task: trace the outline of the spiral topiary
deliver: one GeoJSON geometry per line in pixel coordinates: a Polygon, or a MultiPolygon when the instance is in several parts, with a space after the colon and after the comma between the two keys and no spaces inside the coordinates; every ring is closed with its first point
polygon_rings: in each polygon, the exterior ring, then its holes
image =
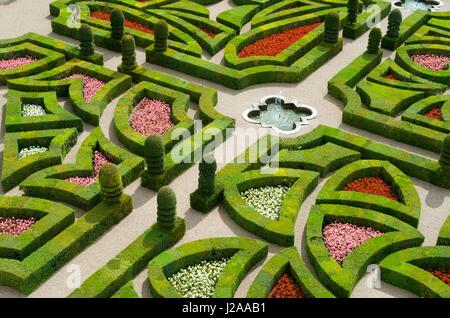
{"type": "Polygon", "coordinates": [[[137,66],[135,48],[135,40],[133,36],[127,34],[125,35],[124,35],[121,42],[122,56],[122,61],[121,68],[126,71],[130,71],[134,70],[137,66]]]}
{"type": "Polygon", "coordinates": [[[215,173],[217,168],[217,164],[213,155],[211,154],[207,154],[200,163],[199,167],[198,190],[202,193],[206,195],[210,195],[214,193],[215,187],[215,173]]]}
{"type": "Polygon", "coordinates": [[[334,11],[330,13],[325,17],[324,26],[325,30],[324,31],[324,38],[325,42],[330,43],[337,43],[338,41],[339,34],[340,28],[340,21],[339,14],[334,11]]]}
{"type": "Polygon", "coordinates": [[[102,166],[99,172],[99,179],[101,195],[103,200],[108,203],[116,203],[120,201],[120,198],[123,192],[123,188],[121,176],[118,169],[116,165],[109,163],[102,166]]]}
{"type": "Polygon", "coordinates": [[[117,40],[121,40],[124,34],[124,24],[125,18],[123,13],[120,9],[114,8],[116,9],[113,9],[110,15],[111,35],[112,38],[117,40]]]}
{"type": "Polygon", "coordinates": [[[89,25],[83,24],[81,26],[79,30],[80,48],[80,55],[83,56],[89,56],[93,54],[94,54],[94,42],[93,33],[91,28],[89,25]]]}
{"type": "Polygon", "coordinates": [[[439,162],[442,167],[446,169],[450,169],[450,134],[448,134],[446,138],[444,140],[442,144],[442,148],[440,157],[439,162]]]}
{"type": "Polygon", "coordinates": [[[381,29],[377,27],[373,27],[369,34],[368,46],[367,47],[367,52],[372,54],[376,54],[379,52],[382,35],[381,29]]]}
{"type": "Polygon", "coordinates": [[[163,228],[170,229],[174,228],[176,220],[176,196],[172,189],[167,186],[163,186],[159,191],[157,195],[157,221],[163,228]]]}
{"type": "Polygon", "coordinates": [[[356,23],[357,19],[358,12],[359,8],[359,1],[357,0],[348,0],[347,8],[348,10],[348,18],[347,22],[348,24],[352,24],[356,23]]]}
{"type": "Polygon", "coordinates": [[[391,11],[389,15],[388,20],[387,36],[393,38],[397,38],[399,35],[400,26],[402,21],[402,14],[400,10],[399,9],[395,9],[391,11]]]}
{"type": "Polygon", "coordinates": [[[154,37],[155,41],[154,46],[154,50],[158,52],[164,52],[167,48],[168,44],[167,44],[169,32],[168,30],[168,26],[167,22],[163,20],[160,20],[155,24],[154,29],[154,37]]]}
{"type": "Polygon", "coordinates": [[[165,148],[163,143],[162,138],[156,135],[151,135],[145,140],[144,149],[144,157],[146,161],[148,170],[150,174],[161,174],[164,170],[164,162],[165,148]]]}

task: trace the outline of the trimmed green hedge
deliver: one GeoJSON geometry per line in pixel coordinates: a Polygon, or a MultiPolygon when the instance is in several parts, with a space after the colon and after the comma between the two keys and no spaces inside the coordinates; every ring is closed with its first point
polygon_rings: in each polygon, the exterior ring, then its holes
{"type": "Polygon", "coordinates": [[[84,209],[90,209],[101,200],[100,188],[98,180],[89,186],[85,186],[65,181],[64,179],[75,176],[86,177],[93,175],[93,155],[95,150],[101,151],[112,163],[116,164],[122,177],[123,186],[126,186],[138,178],[139,174],[144,168],[144,160],[141,158],[126,151],[110,142],[104,135],[100,128],[96,128],[91,133],[83,142],[78,151],[76,163],[72,164],[65,164],[45,169],[34,174],[21,183],[20,187],[27,195],[44,198],[55,201],[66,202],[84,209]]]}
{"type": "Polygon", "coordinates": [[[31,75],[39,73],[45,70],[53,68],[64,63],[65,59],[63,54],[44,48],[35,45],[30,43],[24,43],[11,46],[2,47],[2,41],[0,41],[0,59],[9,59],[30,56],[38,60],[16,68],[0,70],[0,85],[6,85],[7,80],[31,75]]]}
{"type": "Polygon", "coordinates": [[[264,265],[250,286],[246,298],[267,298],[279,278],[286,273],[288,273],[295,279],[301,290],[307,298],[334,298],[335,296],[324,287],[315,277],[305,265],[296,247],[291,247],[282,250],[274,256],[266,263],[264,265]]]}
{"type": "Polygon", "coordinates": [[[450,215],[449,215],[444,223],[441,228],[439,234],[437,245],[446,245],[450,246],[450,215]]]}
{"type": "Polygon", "coordinates": [[[224,237],[222,238],[213,238],[194,241],[164,252],[152,260],[148,266],[148,278],[151,292],[154,297],[161,298],[178,298],[183,297],[174,288],[170,283],[167,278],[185,267],[197,264],[204,260],[218,260],[225,257],[231,257],[220,277],[215,287],[213,298],[232,298],[241,282],[252,267],[265,258],[268,252],[268,245],[260,241],[254,239],[239,237],[224,237]]]}
{"type": "Polygon", "coordinates": [[[127,247],[118,254],[103,267],[98,270],[83,282],[81,286],[72,292],[68,297],[75,298],[83,298],[128,297],[135,296],[131,293],[132,283],[132,279],[145,268],[150,260],[162,252],[166,249],[171,247],[183,237],[186,229],[185,221],[178,217],[174,228],[168,231],[157,224],[153,225],[127,247]],[[130,286],[126,283],[131,281],[130,286]]]}
{"type": "Polygon", "coordinates": [[[231,28],[238,34],[239,34],[243,26],[246,25],[259,10],[259,5],[248,4],[250,5],[245,5],[233,7],[218,14],[216,18],[217,22],[218,22],[231,28]]]}
{"type": "Polygon", "coordinates": [[[361,160],[350,164],[342,168],[333,175],[325,184],[318,195],[316,201],[319,204],[340,204],[353,206],[378,211],[395,217],[417,228],[419,220],[421,208],[421,204],[418,194],[409,178],[397,168],[387,161],[371,160],[361,160]],[[390,184],[394,193],[398,196],[400,203],[381,196],[363,193],[348,191],[344,191],[344,187],[349,183],[357,179],[372,176],[380,176],[390,184]]]}
{"type": "Polygon", "coordinates": [[[120,202],[113,204],[101,202],[91,210],[87,212],[74,223],[21,261],[12,259],[0,259],[0,284],[11,287],[25,294],[29,294],[41,285],[59,269],[65,264],[91,244],[132,211],[132,201],[130,196],[122,195],[120,202]]]}
{"type": "Polygon", "coordinates": [[[262,173],[258,170],[253,170],[241,173],[228,178],[224,186],[223,202],[225,209],[232,219],[243,228],[261,237],[270,242],[285,246],[292,246],[294,242],[296,220],[302,204],[309,194],[314,190],[318,183],[319,176],[316,172],[293,169],[278,168],[273,174],[266,174],[262,173]],[[278,220],[272,220],[264,216],[248,205],[241,196],[242,192],[252,188],[258,188],[264,186],[277,186],[280,185],[291,185],[282,203],[278,220]]]}
{"type": "Polygon", "coordinates": [[[5,192],[12,189],[29,176],[42,169],[52,166],[60,164],[69,151],[76,142],[78,133],[75,128],[46,130],[10,133],[6,133],[4,139],[4,145],[2,165],[1,183],[5,192]],[[19,160],[18,155],[19,151],[24,147],[36,146],[47,147],[48,151],[27,156],[19,160]]]}
{"type": "Polygon", "coordinates": [[[185,130],[192,133],[194,128],[194,122],[187,114],[189,99],[189,95],[155,84],[143,81],[139,83],[129,90],[118,102],[114,114],[114,126],[116,134],[121,143],[134,153],[144,156],[144,144],[146,137],[133,129],[129,122],[129,117],[135,106],[139,103],[142,98],[146,97],[150,99],[155,99],[163,101],[171,105],[171,120],[175,125],[162,136],[166,151],[170,151],[173,146],[179,141],[172,138],[175,131],[180,130],[185,130]]]}
{"type": "Polygon", "coordinates": [[[45,72],[25,78],[17,79],[8,81],[8,88],[11,89],[33,92],[40,92],[55,91],[59,97],[69,97],[71,101],[75,113],[86,122],[94,125],[98,125],[101,114],[109,102],[130,88],[132,82],[131,78],[127,75],[113,71],[107,68],[77,59],[73,59],[63,65],[45,72]],[[85,100],[83,94],[83,81],[81,78],[69,79],[63,79],[75,73],[79,73],[84,74],[105,82],[105,84],[95,95],[89,103],[85,100]]]}
{"type": "Polygon", "coordinates": [[[320,204],[312,207],[305,228],[306,248],[308,256],[321,282],[338,297],[348,297],[358,281],[366,272],[368,265],[377,263],[393,252],[409,247],[422,245],[424,238],[415,228],[393,217],[374,211],[342,205],[320,204]],[[322,232],[325,225],[335,220],[360,226],[368,226],[385,233],[369,240],[352,251],[340,265],[331,257],[323,241],[322,232]]]}
{"type": "Polygon", "coordinates": [[[8,92],[7,98],[5,122],[5,128],[6,132],[16,132],[36,130],[49,129],[69,128],[74,127],[79,131],[83,131],[83,124],[81,119],[61,107],[58,102],[57,97],[55,92],[29,92],[10,89],[8,92]],[[34,116],[26,117],[22,116],[22,108],[23,104],[36,104],[42,106],[48,114],[41,116],[34,116]]]}
{"type": "Polygon", "coordinates": [[[0,235],[0,258],[15,259],[22,260],[43,245],[70,225],[75,221],[75,214],[74,210],[61,204],[56,203],[45,200],[30,197],[0,196],[0,217],[28,218],[32,217],[36,219],[36,223],[26,231],[17,236],[5,235],[0,235]]]}
{"type": "Polygon", "coordinates": [[[432,269],[441,268],[448,269],[450,266],[450,246],[429,246],[427,247],[418,247],[406,249],[392,254],[387,257],[380,263],[381,271],[381,279],[386,282],[392,285],[409,290],[420,297],[433,298],[450,298],[450,286],[424,269],[432,269]]]}

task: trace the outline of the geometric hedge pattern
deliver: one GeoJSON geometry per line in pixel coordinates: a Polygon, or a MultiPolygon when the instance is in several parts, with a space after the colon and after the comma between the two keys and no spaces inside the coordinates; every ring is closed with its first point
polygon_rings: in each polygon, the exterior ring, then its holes
{"type": "MultiPolygon", "coordinates": [[[[91,27],[94,44],[112,51],[124,51],[123,64],[116,70],[105,67],[103,54],[96,52],[87,55],[77,46],[31,32],[11,40],[0,40],[0,59],[32,55],[37,61],[12,70],[0,70],[0,84],[8,88],[1,181],[5,193],[19,186],[24,195],[0,195],[0,218],[36,218],[31,229],[13,237],[0,234],[0,284],[11,287],[24,294],[32,293],[61,268],[134,211],[131,197],[122,193],[114,203],[107,199],[96,169],[95,156],[99,153],[116,166],[123,188],[138,180],[142,186],[158,192],[202,159],[175,161],[173,155],[188,147],[183,159],[196,158],[195,154],[218,146],[236,124],[236,120],[217,111],[218,93],[215,89],[156,70],[151,64],[178,71],[233,89],[242,89],[255,84],[300,82],[340,52],[344,44],[342,37],[327,42],[326,16],[335,11],[344,38],[356,39],[369,30],[370,12],[361,2],[354,23],[344,0],[233,1],[237,5],[211,20],[206,5],[217,1],[139,1],[129,0],[99,1],[57,0],[50,5],[51,25],[54,33],[80,40],[79,26],[66,23],[72,14],[69,5],[78,5],[80,22],[91,27]],[[143,97],[163,101],[171,105],[174,126],[161,136],[161,152],[156,160],[144,138],[130,127],[129,114],[143,97]],[[319,27],[278,55],[241,58],[237,55],[247,45],[271,35],[318,22],[319,27]],[[110,16],[113,9],[122,10],[126,23],[123,32],[134,37],[135,45],[145,50],[148,66],[126,67],[126,53],[116,27],[101,17],[110,16]],[[104,83],[88,101],[84,95],[87,84],[82,78],[66,78],[74,74],[83,74],[104,83]],[[107,106],[117,97],[111,128],[108,132],[99,124],[107,106]],[[22,104],[40,104],[47,113],[36,117],[22,116],[22,104]],[[187,112],[190,105],[197,107],[202,129],[197,129],[187,112]],[[45,147],[46,151],[21,158],[18,153],[31,146],[45,147]],[[224,51],[223,64],[216,64],[202,57],[203,52],[213,56],[224,51]],[[167,36],[162,40],[157,32],[162,20],[168,23],[167,36]],[[71,182],[72,178],[93,178],[88,186],[71,182]],[[66,157],[76,146],[76,159],[69,163],[66,157]],[[177,129],[189,132],[190,137],[173,136],[177,129]],[[163,161],[162,169],[155,171],[154,160],[163,161]],[[62,107],[61,98],[67,99],[71,107],[62,107]],[[83,211],[78,218],[76,209],[83,211]]],[[[345,123],[394,140],[426,149],[441,155],[441,161],[406,151],[338,128],[320,125],[309,133],[293,138],[262,137],[231,162],[207,176],[212,183],[207,193],[200,187],[188,197],[194,213],[208,213],[219,204],[231,220],[253,237],[215,237],[178,244],[189,230],[184,219],[174,216],[169,228],[161,216],[165,213],[177,213],[175,206],[163,212],[164,200],[158,196],[158,221],[73,290],[69,297],[139,297],[132,283],[136,276],[146,270],[149,290],[153,297],[183,297],[169,281],[170,276],[203,260],[229,259],[215,285],[212,297],[233,298],[244,277],[260,262],[265,262],[251,283],[247,294],[248,298],[266,298],[283,274],[291,275],[306,297],[349,297],[369,264],[381,264],[381,280],[424,297],[450,297],[450,287],[426,270],[433,268],[450,269],[450,218],[443,224],[435,246],[423,247],[424,237],[417,228],[422,208],[413,178],[450,190],[450,172],[445,144],[450,130],[450,100],[446,93],[450,84],[450,70],[433,71],[417,65],[410,57],[415,54],[435,53],[449,56],[450,14],[417,11],[402,22],[397,38],[386,36],[381,40],[383,48],[395,50],[395,58],[382,60],[382,50],[363,53],[328,81],[328,93],[344,104],[342,118],[345,123]],[[384,233],[355,247],[340,264],[328,250],[323,228],[333,222],[350,223],[355,226],[372,228],[384,233]],[[242,192],[256,188],[287,186],[277,220],[267,218],[242,198],[242,192]],[[390,185],[398,201],[370,193],[345,191],[349,183],[366,177],[380,177],[390,185]],[[314,191],[316,195],[306,220],[304,240],[306,255],[301,255],[299,246],[295,246],[296,226],[303,204],[314,191]],[[443,119],[432,119],[424,115],[438,104],[443,119]],[[269,243],[282,248],[268,260],[269,243]]],[[[387,17],[391,9],[390,1],[373,0],[379,7],[381,19],[387,17]]]]}

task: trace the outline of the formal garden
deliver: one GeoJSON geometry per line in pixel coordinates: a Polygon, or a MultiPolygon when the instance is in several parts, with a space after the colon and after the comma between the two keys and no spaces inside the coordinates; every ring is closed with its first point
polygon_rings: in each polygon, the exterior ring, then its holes
{"type": "Polygon", "coordinates": [[[0,176],[0,298],[17,297],[126,298],[288,298],[399,297],[450,298],[450,4],[441,1],[339,0],[105,0],[17,0],[0,4],[0,30],[0,111],[2,118],[0,176]]]}

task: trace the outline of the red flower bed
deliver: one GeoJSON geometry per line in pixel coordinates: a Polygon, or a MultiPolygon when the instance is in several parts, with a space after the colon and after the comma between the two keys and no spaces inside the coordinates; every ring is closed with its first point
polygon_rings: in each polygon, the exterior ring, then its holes
{"type": "Polygon", "coordinates": [[[302,38],[310,32],[318,27],[322,23],[318,22],[313,24],[297,27],[283,32],[275,33],[246,46],[239,52],[238,57],[241,58],[252,56],[275,56],[287,48],[294,43],[302,38]]]}
{"type": "Polygon", "coordinates": [[[440,106],[435,106],[426,113],[424,114],[425,116],[433,119],[442,120],[442,111],[440,106]]]}
{"type": "Polygon", "coordinates": [[[215,32],[208,29],[207,28],[199,27],[200,30],[205,33],[211,38],[215,38],[215,37],[217,34],[215,32]]]}
{"type": "Polygon", "coordinates": [[[344,188],[345,191],[350,191],[359,192],[383,196],[389,199],[399,202],[399,199],[395,193],[393,193],[391,185],[385,181],[382,177],[378,176],[372,177],[366,177],[355,180],[347,184],[344,188]]]}
{"type": "Polygon", "coordinates": [[[384,78],[391,80],[398,80],[398,78],[393,74],[389,74],[384,78]]]}
{"type": "Polygon", "coordinates": [[[269,295],[269,298],[305,298],[305,296],[301,290],[299,285],[297,284],[295,280],[289,273],[285,273],[284,275],[280,277],[272,289],[269,295]]]}
{"type": "MultiPolygon", "coordinates": [[[[146,26],[136,22],[131,21],[127,19],[125,19],[124,24],[124,26],[138,30],[146,33],[153,34],[154,32],[153,30],[146,26]]],[[[94,18],[106,21],[110,21],[110,13],[109,13],[105,11],[95,10],[97,11],[92,11],[90,14],[91,17],[94,18]]]]}
{"type": "Polygon", "coordinates": [[[438,278],[442,281],[449,286],[450,286],[450,269],[428,269],[427,271],[431,273],[433,275],[438,278]]]}
{"type": "Polygon", "coordinates": [[[8,235],[17,236],[26,231],[37,221],[33,218],[23,219],[11,217],[0,217],[0,235],[8,235]]]}
{"type": "Polygon", "coordinates": [[[104,154],[97,150],[94,151],[93,161],[93,165],[94,175],[89,177],[82,177],[76,176],[65,179],[66,181],[84,186],[89,186],[93,184],[98,178],[99,173],[102,166],[110,162],[106,156],[104,154]]]}

